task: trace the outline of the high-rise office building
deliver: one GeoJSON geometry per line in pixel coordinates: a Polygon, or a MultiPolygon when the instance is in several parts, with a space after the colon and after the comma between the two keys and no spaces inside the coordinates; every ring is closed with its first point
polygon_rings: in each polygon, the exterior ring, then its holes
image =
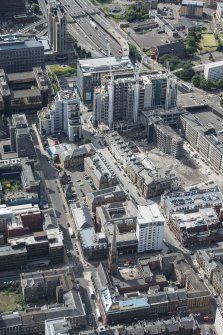
{"type": "Polygon", "coordinates": [[[43,44],[36,39],[36,37],[25,36],[20,34],[11,34],[9,35],[0,35],[0,69],[4,70],[6,74],[16,72],[33,71],[33,67],[40,67],[44,66],[44,48],[43,44]]]}
{"type": "Polygon", "coordinates": [[[96,88],[94,92],[93,105],[93,122],[96,126],[103,123],[111,127],[117,122],[121,121],[134,123],[139,121],[140,112],[143,110],[161,107],[166,109],[171,108],[176,106],[177,96],[177,87],[175,79],[169,77],[165,74],[158,74],[156,75],[142,75],[139,79],[132,77],[113,79],[108,78],[100,88],[96,88]]]}
{"type": "Polygon", "coordinates": [[[67,134],[69,141],[76,141],[80,139],[82,135],[80,115],[80,111],[79,100],[76,96],[76,94],[72,94],[70,93],[66,94],[63,92],[59,92],[53,103],[50,104],[37,113],[39,121],[39,129],[41,134],[52,134],[59,131],[63,131],[67,134]]]}
{"type": "Polygon", "coordinates": [[[0,15],[9,14],[15,14],[20,12],[24,12],[25,10],[25,0],[1,0],[0,3],[0,15]]]}
{"type": "Polygon", "coordinates": [[[48,32],[49,42],[52,49],[54,53],[56,53],[58,59],[63,59],[67,57],[67,23],[64,10],[62,6],[54,1],[50,1],[50,2],[47,7],[48,28],[48,32]]]}
{"type": "Polygon", "coordinates": [[[138,206],[137,220],[136,229],[136,234],[138,241],[138,252],[140,253],[148,251],[156,250],[160,250],[162,249],[164,229],[164,222],[165,220],[158,207],[159,206],[155,203],[147,206],[138,206]]]}

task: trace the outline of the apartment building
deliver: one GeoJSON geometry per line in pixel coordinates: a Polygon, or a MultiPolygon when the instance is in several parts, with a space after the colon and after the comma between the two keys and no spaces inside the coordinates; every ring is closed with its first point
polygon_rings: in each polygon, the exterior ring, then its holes
{"type": "Polygon", "coordinates": [[[180,16],[184,16],[192,18],[202,18],[203,16],[203,12],[204,4],[202,1],[190,0],[182,0],[181,6],[179,12],[180,16]]]}
{"type": "Polygon", "coordinates": [[[177,96],[177,85],[174,79],[168,79],[165,74],[155,74],[151,75],[143,75],[138,78],[140,79],[132,78],[120,78],[113,80],[108,79],[104,81],[102,86],[94,90],[93,105],[93,113],[92,120],[95,125],[101,124],[105,124],[111,127],[115,124],[120,122],[131,123],[133,124],[139,121],[139,115],[144,109],[148,109],[160,107],[167,109],[176,106],[177,96]]]}
{"type": "MultiPolygon", "coordinates": [[[[218,80],[222,80],[223,78],[223,61],[218,61],[220,62],[216,62],[207,64],[204,65],[204,76],[207,81],[218,80]]],[[[223,12],[223,3],[219,3],[221,4],[221,9],[223,12]]]]}
{"type": "Polygon", "coordinates": [[[92,58],[90,59],[78,60],[77,65],[77,84],[79,93],[81,98],[84,102],[93,101],[93,97],[94,89],[101,86],[105,77],[110,75],[112,73],[113,78],[115,79],[119,77],[133,76],[134,67],[130,60],[128,56],[123,56],[119,58],[111,57],[92,58]]]}
{"type": "Polygon", "coordinates": [[[136,3],[136,8],[138,8],[144,10],[148,12],[153,9],[157,9],[158,1],[159,0],[137,0],[136,3]]]}
{"type": "Polygon", "coordinates": [[[5,73],[21,72],[28,71],[32,71],[33,67],[40,67],[44,66],[44,48],[43,44],[36,39],[36,37],[32,37],[19,34],[12,35],[0,35],[0,69],[4,69],[5,73]]]}
{"type": "Polygon", "coordinates": [[[159,209],[157,204],[154,204],[146,206],[138,206],[137,218],[136,229],[136,234],[138,241],[138,252],[141,253],[148,251],[157,250],[162,250],[163,243],[164,225],[165,220],[159,209]]]}
{"type": "Polygon", "coordinates": [[[75,93],[71,93],[59,92],[55,98],[53,103],[50,104],[37,113],[38,117],[40,134],[45,135],[53,134],[60,131],[64,131],[67,135],[70,142],[77,141],[81,138],[82,134],[82,130],[80,116],[80,101],[75,93]]]}
{"type": "Polygon", "coordinates": [[[222,143],[223,133],[221,120],[219,116],[213,112],[208,110],[202,111],[194,114],[188,113],[181,115],[180,122],[180,127],[183,135],[193,148],[211,164],[215,169],[221,173],[223,173],[223,150],[222,143]]]}

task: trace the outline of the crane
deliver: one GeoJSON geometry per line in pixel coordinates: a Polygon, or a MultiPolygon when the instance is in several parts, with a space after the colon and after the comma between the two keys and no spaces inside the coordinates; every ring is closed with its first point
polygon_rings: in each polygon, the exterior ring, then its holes
{"type": "Polygon", "coordinates": [[[170,90],[170,79],[174,73],[175,73],[179,72],[183,70],[183,68],[176,69],[172,71],[169,70],[169,61],[167,64],[167,72],[166,70],[167,78],[167,85],[166,94],[165,105],[165,109],[168,109],[169,107],[170,90]]]}
{"type": "Polygon", "coordinates": [[[139,76],[143,62],[144,58],[143,57],[145,56],[141,55],[141,61],[137,69],[137,66],[134,75],[135,82],[134,97],[133,117],[134,122],[137,122],[138,120],[139,98],[139,76]]]}

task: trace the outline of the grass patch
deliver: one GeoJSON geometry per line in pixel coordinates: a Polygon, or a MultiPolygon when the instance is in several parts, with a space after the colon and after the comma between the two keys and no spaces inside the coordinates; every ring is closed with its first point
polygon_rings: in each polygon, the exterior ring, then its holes
{"type": "Polygon", "coordinates": [[[213,34],[202,34],[202,42],[204,47],[217,47],[217,45],[218,45],[216,40],[213,34]]]}
{"type": "Polygon", "coordinates": [[[14,288],[9,287],[11,288],[3,289],[0,292],[0,312],[14,311],[23,310],[25,309],[25,304],[24,302],[22,293],[20,288],[14,288]]]}
{"type": "Polygon", "coordinates": [[[75,76],[76,74],[76,69],[77,69],[75,64],[71,65],[62,65],[54,64],[56,65],[51,65],[50,68],[51,72],[55,73],[58,76],[64,76],[68,77],[71,76],[75,76]]]}
{"type": "Polygon", "coordinates": [[[199,47],[201,55],[202,54],[204,53],[216,51],[218,47],[218,42],[213,34],[202,34],[202,36],[199,47]]]}

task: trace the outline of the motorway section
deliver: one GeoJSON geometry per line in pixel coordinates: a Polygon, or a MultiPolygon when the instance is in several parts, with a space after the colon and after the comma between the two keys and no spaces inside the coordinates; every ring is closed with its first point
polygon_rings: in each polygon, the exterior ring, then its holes
{"type": "MultiPolygon", "coordinates": [[[[77,41],[79,45],[87,51],[90,51],[93,56],[106,56],[110,54],[114,56],[127,55],[129,54],[129,49],[128,44],[122,36],[110,23],[104,16],[99,9],[88,0],[60,0],[60,1],[64,8],[67,17],[68,27],[68,31],[77,41]]],[[[41,21],[24,28],[22,32],[26,32],[31,29],[39,25],[47,22],[47,0],[39,0],[39,5],[44,17],[41,21]]]]}

